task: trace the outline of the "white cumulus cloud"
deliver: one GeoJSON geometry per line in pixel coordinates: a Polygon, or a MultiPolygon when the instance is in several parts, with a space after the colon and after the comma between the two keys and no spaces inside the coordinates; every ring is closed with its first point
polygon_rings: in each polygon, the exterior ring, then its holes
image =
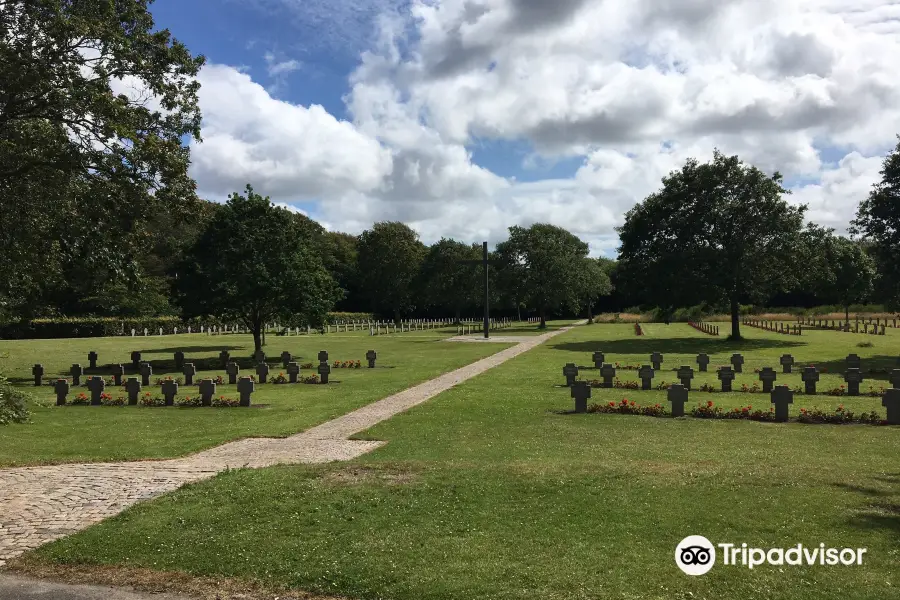
{"type": "Polygon", "coordinates": [[[195,171],[202,189],[220,195],[251,181],[282,201],[316,199],[321,217],[330,227],[357,232],[379,219],[399,219],[413,225],[427,242],[450,235],[469,241],[502,239],[508,226],[546,220],[568,228],[590,243],[593,252],[612,253],[624,212],[660,185],[660,179],[690,157],[707,160],[716,146],[770,172],[781,171],[789,180],[804,181],[788,200],[809,204],[809,219],[843,231],[878,175],[881,160],[900,130],[900,6],[892,0],[630,0],[413,0],[406,12],[387,2],[370,49],[362,54],[344,99],[353,122],[338,121],[318,106],[302,107],[275,100],[245,75],[224,66],[206,67],[201,75],[204,143],[195,149],[195,171]],[[539,158],[580,157],[584,163],[572,178],[521,183],[499,176],[473,162],[470,150],[480,139],[525,143],[539,158]],[[843,156],[835,165],[823,159],[823,153],[843,156]]]}

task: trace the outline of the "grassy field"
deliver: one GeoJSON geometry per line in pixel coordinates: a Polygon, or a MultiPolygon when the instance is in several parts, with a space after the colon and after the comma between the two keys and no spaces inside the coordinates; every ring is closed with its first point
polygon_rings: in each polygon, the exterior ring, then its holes
{"type": "MultiPolygon", "coordinates": [[[[565,362],[588,363],[595,349],[622,363],[643,362],[654,349],[665,353],[669,367],[688,361],[699,351],[711,353],[715,366],[736,350],[745,353],[747,367],[777,365],[777,357],[789,350],[801,361],[838,367],[844,355],[854,350],[867,362],[890,362],[900,351],[900,334],[876,339],[874,348],[854,348],[840,333],[818,332],[795,339],[751,330],[752,339],[739,345],[674,325],[648,325],[646,337],[635,338],[632,325],[583,326],[367,431],[364,437],[388,440],[388,445],[351,463],[233,471],[139,506],[80,534],[45,546],[25,558],[31,564],[114,565],[249,579],[323,593],[362,598],[422,599],[647,598],[883,599],[900,598],[900,431],[896,427],[785,424],[560,413],[573,405],[566,389],[559,387],[565,362]],[[680,573],[673,561],[675,545],[687,535],[703,535],[714,542],[766,548],[820,545],[868,549],[863,566],[760,566],[752,570],[717,564],[708,575],[693,578],[680,573]]],[[[767,405],[767,395],[715,394],[717,401],[743,403],[749,395],[767,405]]],[[[596,402],[621,399],[622,390],[593,390],[596,402]]],[[[641,402],[660,401],[662,392],[628,392],[641,402]]],[[[845,402],[875,407],[876,399],[860,398],[845,402]]],[[[836,399],[814,399],[830,407],[836,399]]],[[[709,395],[693,393],[692,402],[709,395]]]]}
{"type": "MultiPolygon", "coordinates": [[[[0,341],[0,371],[31,394],[32,423],[0,428],[0,466],[82,461],[128,460],[175,457],[242,437],[281,436],[293,434],[498,351],[508,344],[452,344],[439,341],[453,334],[447,329],[440,331],[403,333],[373,337],[363,332],[291,337],[268,336],[266,349],[272,377],[283,371],[279,358],[282,351],[290,351],[299,363],[317,363],[318,350],[328,350],[330,360],[361,360],[362,369],[332,369],[330,385],[257,385],[252,398],[255,408],[178,408],[55,406],[55,394],[50,386],[32,387],[31,365],[42,362],[46,378],[67,375],[73,362],[88,366],[87,354],[92,350],[98,353],[98,374],[108,375],[107,363],[124,363],[130,377],[130,352],[138,349],[153,366],[153,378],[182,375],[174,370],[174,352],[181,349],[198,367],[196,379],[226,374],[216,360],[220,351],[226,348],[241,365],[242,374],[254,374],[252,337],[248,335],[192,335],[51,340],[0,341]],[[365,353],[369,348],[378,352],[377,369],[366,369],[365,353]]],[[[219,385],[216,393],[237,398],[236,385],[219,385]]],[[[180,395],[197,393],[197,388],[180,387],[180,395]]],[[[87,388],[72,388],[68,400],[87,388]]],[[[148,388],[155,394],[161,393],[158,385],[148,388]]],[[[316,371],[307,369],[301,373],[309,376],[316,371]]],[[[125,395],[124,391],[115,390],[112,395],[125,395]]]]}

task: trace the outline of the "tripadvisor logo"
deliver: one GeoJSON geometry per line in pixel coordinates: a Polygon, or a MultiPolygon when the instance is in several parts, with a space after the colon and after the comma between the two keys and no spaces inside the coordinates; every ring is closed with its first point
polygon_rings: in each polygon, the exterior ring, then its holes
{"type": "Polygon", "coordinates": [[[827,548],[824,543],[811,547],[807,547],[801,544],[788,548],[774,548],[766,549],[750,547],[746,544],[720,543],[715,545],[703,536],[691,535],[682,540],[677,546],[675,552],[675,562],[684,573],[694,576],[706,574],[716,564],[717,548],[720,552],[723,566],[742,566],[750,569],[762,565],[788,566],[813,565],[827,566],[844,565],[861,565],[866,548],[827,548]]]}

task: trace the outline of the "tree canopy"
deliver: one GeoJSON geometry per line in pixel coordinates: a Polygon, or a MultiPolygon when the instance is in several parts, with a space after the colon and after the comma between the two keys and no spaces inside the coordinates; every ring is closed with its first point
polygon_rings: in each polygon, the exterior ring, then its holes
{"type": "Polygon", "coordinates": [[[339,297],[339,289],[324,266],[314,239],[307,228],[287,210],[274,206],[267,197],[259,196],[248,184],[245,196],[234,192],[223,207],[216,213],[203,233],[186,253],[176,272],[176,299],[186,317],[210,315],[244,324],[253,333],[256,350],[261,349],[263,325],[277,318],[305,321],[309,325],[320,325],[339,297]]]}
{"type": "Polygon", "coordinates": [[[400,222],[382,222],[373,224],[372,229],[364,231],[359,237],[357,246],[359,281],[363,293],[367,298],[373,310],[389,313],[397,320],[403,313],[415,307],[415,284],[425,252],[425,246],[419,241],[418,234],[407,225],[400,222]]]}
{"type": "Polygon", "coordinates": [[[850,231],[871,244],[872,253],[877,265],[880,276],[877,282],[880,295],[895,307],[900,306],[900,140],[897,145],[885,158],[880,172],[881,181],[874,185],[867,198],[860,203],[855,219],[852,221],[850,231]]]}
{"type": "Polygon", "coordinates": [[[481,248],[453,240],[443,238],[428,248],[420,268],[420,280],[418,286],[422,298],[429,306],[442,308],[451,312],[459,320],[463,307],[481,302],[483,288],[482,273],[472,265],[462,262],[481,259],[481,248]]]}
{"type": "Polygon", "coordinates": [[[565,307],[576,311],[583,301],[584,281],[579,272],[588,253],[588,245],[571,233],[560,227],[539,223],[527,228],[515,226],[509,228],[509,239],[497,245],[497,255],[507,273],[507,279],[516,279],[522,283],[519,292],[526,303],[538,310],[541,321],[540,326],[545,328],[547,311],[565,307]]]}
{"type": "Polygon", "coordinates": [[[577,267],[580,280],[577,295],[578,300],[581,308],[587,311],[588,322],[593,322],[593,308],[596,302],[603,296],[609,295],[612,291],[612,286],[607,271],[608,263],[593,258],[585,257],[577,267]]]}
{"type": "Polygon", "coordinates": [[[803,284],[823,302],[844,307],[846,321],[849,322],[849,306],[867,300],[871,295],[876,274],[875,262],[866,252],[860,243],[835,235],[833,230],[810,225],[804,233],[806,247],[803,257],[802,268],[805,275],[803,284]]]}
{"type": "Polygon", "coordinates": [[[205,59],[193,56],[166,31],[154,31],[147,0],[76,2],[65,0],[1,0],[0,5],[0,155],[0,228],[5,255],[0,271],[0,304],[11,311],[28,313],[49,285],[66,278],[66,273],[74,268],[134,282],[141,276],[138,258],[146,238],[146,223],[156,216],[183,214],[195,210],[195,184],[188,175],[189,148],[181,142],[184,136],[200,139],[196,75],[205,59]],[[21,210],[25,198],[29,210],[21,210]]]}
{"type": "Polygon", "coordinates": [[[688,306],[702,302],[726,301],[732,314],[732,338],[740,339],[739,303],[748,299],[761,298],[796,281],[796,247],[799,243],[805,207],[789,205],[781,196],[788,192],[782,186],[780,173],[769,177],[755,167],[744,164],[737,156],[728,157],[716,151],[711,162],[702,164],[693,158],[679,171],[674,171],[664,178],[662,188],[631,209],[625,216],[625,223],[617,229],[620,236],[619,265],[630,288],[640,287],[646,299],[663,307],[688,306]]]}

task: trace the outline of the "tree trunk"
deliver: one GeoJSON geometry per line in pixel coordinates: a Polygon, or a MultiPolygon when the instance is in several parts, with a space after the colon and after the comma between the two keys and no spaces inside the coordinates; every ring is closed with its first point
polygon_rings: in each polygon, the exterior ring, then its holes
{"type": "Polygon", "coordinates": [[[588,302],[587,308],[588,324],[592,324],[593,322],[592,309],[592,304],[588,302]]]}
{"type": "Polygon", "coordinates": [[[546,329],[547,325],[546,324],[545,307],[541,306],[539,314],[540,314],[540,322],[539,329],[546,329]]]}
{"type": "Polygon", "coordinates": [[[262,328],[261,323],[257,321],[253,323],[253,328],[252,326],[253,333],[255,352],[262,350],[262,328]]]}
{"type": "Polygon", "coordinates": [[[459,324],[461,321],[461,309],[458,305],[455,309],[455,324],[459,324]]]}
{"type": "Polygon", "coordinates": [[[517,321],[520,322],[521,322],[521,306],[517,301],[516,305],[517,311],[517,321]]]}
{"type": "Polygon", "coordinates": [[[849,326],[849,304],[845,304],[845,321],[848,326],[849,326]]]}
{"type": "Polygon", "coordinates": [[[741,339],[740,331],[739,310],[739,305],[736,297],[733,297],[730,302],[732,329],[731,339],[736,340],[741,339]]]}
{"type": "Polygon", "coordinates": [[[400,323],[400,312],[399,308],[394,308],[394,317],[395,325],[399,325],[400,323]]]}

